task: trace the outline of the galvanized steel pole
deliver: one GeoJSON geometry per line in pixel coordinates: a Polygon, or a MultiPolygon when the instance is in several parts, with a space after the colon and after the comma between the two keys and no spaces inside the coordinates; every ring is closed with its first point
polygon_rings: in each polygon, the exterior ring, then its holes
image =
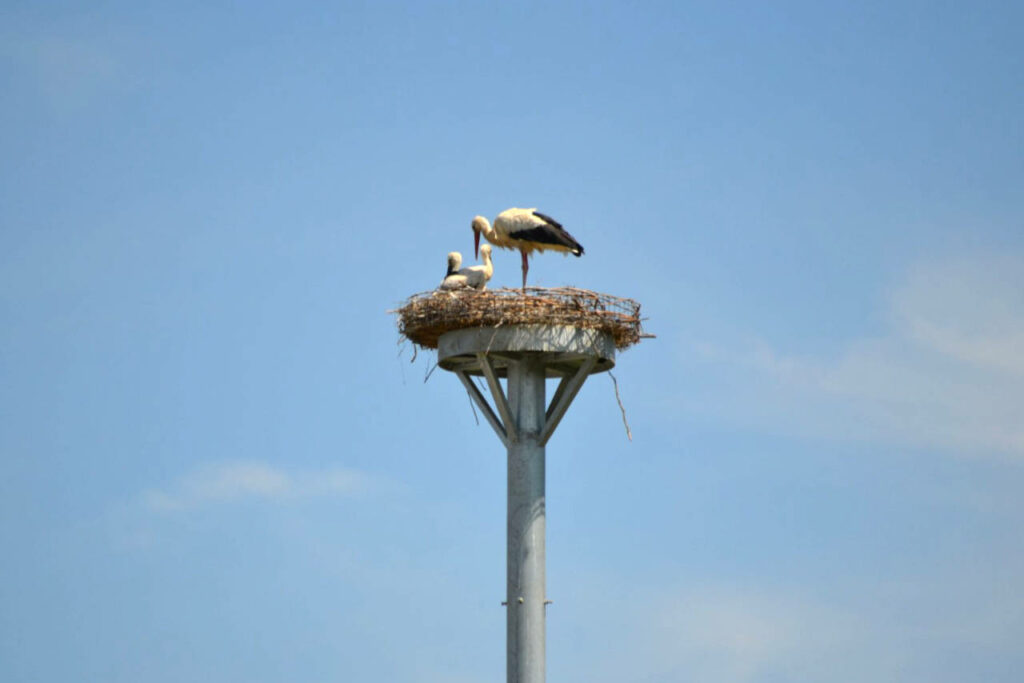
{"type": "Polygon", "coordinates": [[[506,327],[458,329],[442,334],[438,341],[439,366],[455,373],[507,449],[508,465],[506,618],[507,624],[507,683],[545,683],[545,613],[546,609],[545,564],[545,447],[589,374],[608,370],[615,365],[615,342],[609,334],[591,329],[560,325],[521,325],[506,327]],[[494,400],[493,409],[469,375],[483,375],[494,400]],[[550,405],[546,406],[545,377],[560,377],[550,405]],[[500,376],[507,379],[507,391],[502,391],[500,376]]]}
{"type": "Polygon", "coordinates": [[[515,439],[508,442],[507,581],[507,683],[544,683],[545,674],[545,449],[540,440],[545,421],[545,365],[539,358],[525,356],[509,364],[507,376],[509,409],[515,422],[515,439]]]}

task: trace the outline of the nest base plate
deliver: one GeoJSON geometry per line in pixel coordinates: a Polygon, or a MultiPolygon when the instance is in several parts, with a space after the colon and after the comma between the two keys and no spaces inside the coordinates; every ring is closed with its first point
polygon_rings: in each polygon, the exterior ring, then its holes
{"type": "Polygon", "coordinates": [[[480,354],[486,355],[498,376],[506,377],[508,365],[528,355],[543,358],[547,377],[559,377],[575,374],[585,361],[593,357],[598,358],[590,374],[609,370],[615,366],[615,342],[610,334],[594,329],[563,325],[516,325],[501,327],[464,328],[442,334],[438,341],[438,365],[448,371],[460,370],[472,375],[482,375],[480,354]]]}

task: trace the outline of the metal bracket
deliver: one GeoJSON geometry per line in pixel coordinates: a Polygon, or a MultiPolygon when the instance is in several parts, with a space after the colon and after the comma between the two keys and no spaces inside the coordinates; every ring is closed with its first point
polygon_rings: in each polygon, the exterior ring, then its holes
{"type": "Polygon", "coordinates": [[[477,387],[463,370],[456,370],[455,373],[467,390],[471,397],[478,406],[506,448],[510,443],[504,427],[499,419],[491,408],[486,399],[477,387]]]}
{"type": "MultiPolygon", "coordinates": [[[[518,429],[495,369],[487,353],[477,351],[475,355],[493,397],[497,413],[463,369],[455,369],[454,371],[503,443],[506,447],[519,440],[518,429]]],[[[598,360],[597,356],[590,356],[571,374],[567,374],[562,377],[546,411],[544,425],[538,436],[538,445],[543,447],[551,437],[598,360]]]]}
{"type": "Polygon", "coordinates": [[[591,356],[581,365],[573,376],[565,376],[561,379],[545,415],[545,423],[538,440],[539,445],[543,447],[551,437],[575,397],[598,360],[596,356],[591,356]]]}
{"type": "Polygon", "coordinates": [[[487,382],[498,412],[503,421],[507,440],[506,444],[518,441],[517,429],[506,398],[488,355],[483,352],[477,352],[476,356],[487,382]]]}

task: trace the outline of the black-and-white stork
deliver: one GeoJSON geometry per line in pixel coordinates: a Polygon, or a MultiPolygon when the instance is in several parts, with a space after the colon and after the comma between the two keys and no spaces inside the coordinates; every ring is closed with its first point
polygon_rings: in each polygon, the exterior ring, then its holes
{"type": "Polygon", "coordinates": [[[484,261],[483,265],[478,265],[460,269],[462,258],[460,252],[451,252],[448,256],[448,273],[438,288],[447,291],[466,289],[484,290],[493,273],[493,264],[491,258],[491,249],[489,245],[484,245],[479,251],[484,261]]]}
{"type": "Polygon", "coordinates": [[[494,220],[493,228],[484,216],[476,216],[471,224],[474,234],[474,249],[476,254],[482,234],[492,245],[509,249],[518,249],[522,256],[523,289],[525,290],[528,267],[528,256],[534,251],[552,250],[580,257],[584,252],[584,248],[557,221],[533,208],[510,208],[500,213],[494,220]]]}

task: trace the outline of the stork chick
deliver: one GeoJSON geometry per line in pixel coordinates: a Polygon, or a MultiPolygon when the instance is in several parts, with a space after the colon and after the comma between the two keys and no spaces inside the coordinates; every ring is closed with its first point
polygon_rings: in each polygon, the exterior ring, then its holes
{"type": "Polygon", "coordinates": [[[487,283],[493,275],[493,264],[491,258],[491,245],[484,245],[479,252],[485,264],[458,269],[461,264],[461,255],[457,252],[451,252],[448,257],[449,273],[440,284],[439,289],[449,291],[468,289],[485,290],[487,283]]]}
{"type": "Polygon", "coordinates": [[[447,260],[448,263],[447,268],[446,277],[454,274],[461,268],[462,258],[461,253],[456,251],[448,253],[447,260]]]}

